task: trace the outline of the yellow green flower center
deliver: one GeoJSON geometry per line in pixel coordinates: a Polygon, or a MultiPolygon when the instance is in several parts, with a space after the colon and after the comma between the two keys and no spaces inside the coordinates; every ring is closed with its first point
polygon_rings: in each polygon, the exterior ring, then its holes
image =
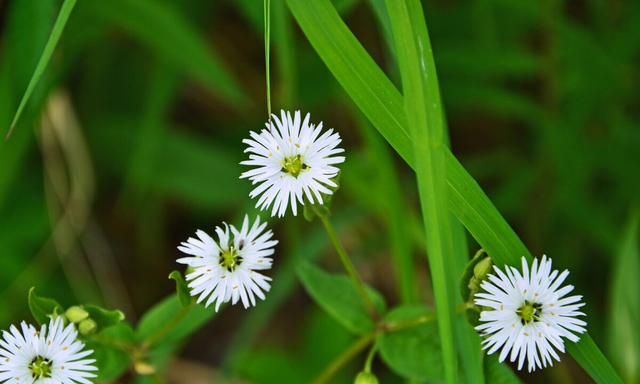
{"type": "Polygon", "coordinates": [[[226,250],[221,250],[219,257],[219,265],[231,272],[232,272],[241,264],[243,259],[238,253],[232,245],[226,250]]]}
{"type": "Polygon", "coordinates": [[[304,162],[303,156],[298,154],[294,156],[288,157],[283,160],[282,167],[283,172],[290,174],[294,177],[298,177],[301,172],[309,168],[304,162]]]}
{"type": "Polygon", "coordinates": [[[52,363],[50,360],[40,356],[38,356],[30,363],[29,368],[32,374],[32,379],[46,378],[50,378],[52,373],[52,363]]]}
{"type": "Polygon", "coordinates": [[[533,321],[538,321],[540,317],[541,313],[541,309],[542,305],[538,303],[532,303],[526,300],[523,305],[517,310],[517,313],[520,317],[523,325],[527,324],[533,321]]]}

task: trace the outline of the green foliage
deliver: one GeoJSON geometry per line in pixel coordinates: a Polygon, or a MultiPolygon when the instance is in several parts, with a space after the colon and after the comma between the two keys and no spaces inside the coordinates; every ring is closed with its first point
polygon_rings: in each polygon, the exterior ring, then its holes
{"type": "MultiPolygon", "coordinates": [[[[352,34],[328,1],[319,1],[309,5],[300,0],[288,0],[291,11],[319,55],[356,104],[404,160],[415,169],[415,160],[412,154],[411,134],[409,133],[407,119],[402,107],[402,97],[352,34]]],[[[498,265],[510,264],[517,265],[520,255],[531,257],[529,252],[515,233],[477,183],[450,152],[446,151],[445,158],[449,208],[498,265]]],[[[620,382],[619,377],[587,333],[577,345],[569,344],[568,349],[585,370],[599,382],[620,382]]]]}
{"type": "Polygon", "coordinates": [[[130,352],[135,339],[135,335],[131,326],[125,323],[121,323],[105,329],[97,335],[89,339],[86,343],[88,348],[91,348],[94,352],[92,356],[96,359],[96,363],[98,368],[98,380],[110,381],[119,378],[132,364],[130,352]]]}
{"type": "Polygon", "coordinates": [[[61,315],[64,311],[61,305],[53,299],[39,296],[36,292],[35,287],[32,287],[29,292],[28,297],[28,305],[32,315],[39,324],[44,324],[48,323],[52,316],[61,315]]]}
{"type": "Polygon", "coordinates": [[[234,106],[238,108],[247,104],[248,100],[245,93],[223,65],[217,55],[211,50],[194,29],[174,7],[165,2],[154,0],[139,1],[133,0],[116,0],[108,2],[91,2],[87,4],[93,8],[96,15],[125,30],[151,49],[159,56],[175,65],[214,91],[219,93],[234,106]]]}
{"type": "Polygon", "coordinates": [[[403,88],[405,109],[412,139],[416,173],[427,243],[427,250],[436,302],[439,332],[441,338],[443,358],[447,383],[457,382],[457,358],[454,346],[454,326],[455,286],[449,271],[455,271],[455,259],[451,257],[453,253],[453,229],[447,206],[445,163],[446,138],[445,134],[443,110],[441,103],[434,60],[431,51],[431,45],[423,16],[422,7],[419,1],[402,1],[386,0],[387,8],[395,41],[396,55],[399,64],[403,88]]]}
{"type": "Polygon", "coordinates": [[[389,312],[384,319],[385,323],[390,324],[402,323],[422,318],[431,320],[409,326],[399,330],[386,332],[378,338],[378,343],[380,355],[388,366],[397,373],[411,380],[437,382],[444,380],[444,367],[441,352],[441,345],[436,322],[433,320],[435,316],[434,311],[422,306],[411,305],[396,308],[389,312]]]}
{"type": "Polygon", "coordinates": [[[125,316],[123,312],[119,310],[109,310],[96,305],[89,304],[82,306],[89,314],[89,318],[96,322],[98,329],[104,329],[118,324],[124,320],[125,316]]]}
{"type": "Polygon", "coordinates": [[[638,383],[640,379],[640,334],[635,330],[640,320],[640,301],[637,295],[640,290],[640,284],[638,280],[640,273],[640,246],[639,242],[640,216],[636,211],[631,218],[625,229],[618,254],[610,291],[609,340],[609,350],[626,383],[638,383]]]}
{"type": "MultiPolygon", "coordinates": [[[[357,334],[365,334],[374,330],[375,325],[356,291],[352,281],[347,276],[330,274],[309,263],[301,263],[298,269],[298,275],[308,293],[314,300],[321,307],[341,324],[350,331],[357,334]]],[[[381,295],[371,288],[367,288],[369,296],[380,313],[385,311],[385,302],[381,295]]]]}
{"type": "MultiPolygon", "coordinates": [[[[278,243],[268,299],[249,311],[225,309],[225,319],[199,334],[182,357],[179,349],[216,314],[192,303],[181,276],[173,274],[177,292],[154,307],[156,299],[172,293],[165,276],[175,267],[175,245],[198,228],[206,229],[253,208],[247,180],[238,180],[244,137],[264,124],[263,3],[255,0],[169,2],[161,0],[72,1],[44,0],[7,2],[0,37],[0,126],[16,128],[9,140],[0,143],[0,324],[26,320],[30,308],[37,322],[47,323],[51,314],[65,314],[65,307],[39,293],[65,300],[62,304],[84,302],[87,292],[143,322],[135,327],[122,320],[122,313],[97,307],[75,324],[84,331],[81,338],[96,354],[100,382],[123,381],[150,383],[173,380],[170,363],[177,355],[188,383],[200,380],[195,373],[210,367],[203,381],[228,382],[227,375],[258,383],[311,382],[351,348],[354,326],[366,334],[383,326],[369,316],[347,277],[328,275],[343,291],[306,287],[313,297],[336,321],[299,297],[298,264],[327,256],[328,241],[319,223],[291,217],[272,222],[278,243]],[[63,124],[47,129],[48,119],[62,116],[50,94],[69,94],[63,124]],[[88,171],[79,184],[74,170],[79,164],[88,171]],[[35,283],[38,289],[25,303],[25,293],[35,283]],[[345,294],[352,306],[340,303],[345,294]]],[[[272,106],[305,110],[342,134],[348,159],[341,168],[342,187],[332,200],[331,219],[359,271],[393,303],[442,303],[443,286],[456,307],[472,296],[478,282],[471,265],[464,271],[471,249],[484,248],[496,265],[519,265],[519,257],[547,252],[557,266],[571,270],[571,282],[585,299],[589,334],[605,346],[625,382],[638,382],[638,242],[634,219],[621,231],[621,217],[626,217],[640,190],[640,178],[636,177],[640,142],[637,108],[640,2],[588,0],[576,6],[509,0],[458,2],[422,1],[424,13],[415,0],[389,2],[394,8],[409,4],[408,12],[392,20],[383,0],[272,0],[272,106]],[[434,149],[415,136],[416,121],[437,117],[428,101],[422,109],[414,87],[435,85],[435,75],[420,81],[414,72],[407,87],[406,44],[416,44],[418,59],[408,63],[423,73],[434,68],[421,17],[427,19],[440,88],[454,147],[450,150],[445,125],[434,149]],[[424,265],[424,249],[433,261],[433,240],[424,234],[437,232],[454,243],[443,259],[445,273],[424,265]],[[419,204],[450,211],[438,225],[423,226],[419,204]],[[444,156],[444,167],[423,164],[436,151],[444,156]],[[462,298],[449,286],[462,276],[462,298]],[[603,276],[601,284],[590,284],[594,275],[603,276]],[[462,224],[472,236],[469,248],[462,224]],[[299,26],[311,45],[297,32],[299,26]]],[[[519,379],[493,355],[483,356],[477,334],[460,313],[452,315],[452,330],[460,382],[516,383],[519,379]]],[[[616,383],[618,377],[588,334],[576,345],[567,342],[568,351],[596,382],[616,383]]],[[[353,382],[371,340],[367,340],[328,382],[353,382]]],[[[566,355],[560,365],[522,380],[557,381],[567,370],[583,379],[566,355]]],[[[390,369],[374,369],[383,384],[404,382],[407,376],[383,357],[390,369]]],[[[441,361],[437,381],[445,381],[440,347],[434,355],[441,361]]],[[[411,331],[411,327],[384,334],[391,337],[411,331]]],[[[425,370],[416,359],[413,368],[425,370]]]]}
{"type": "Polygon", "coordinates": [[[484,363],[484,367],[486,378],[488,383],[493,384],[517,384],[521,382],[517,375],[510,369],[508,365],[504,363],[500,363],[496,355],[485,356],[484,363]]]}
{"type": "Polygon", "coordinates": [[[75,6],[77,0],[65,0],[61,8],[57,19],[49,36],[49,38],[43,50],[37,65],[30,80],[26,90],[21,100],[10,127],[7,137],[9,137],[18,121],[32,94],[44,72],[58,42],[71,13],[75,6]]]}
{"type": "Polygon", "coordinates": [[[194,332],[215,316],[216,312],[211,308],[205,308],[201,305],[192,304],[191,306],[183,307],[176,295],[172,295],[148,310],[140,320],[136,333],[137,340],[147,343],[154,346],[160,346],[175,345],[194,332]]]}
{"type": "Polygon", "coordinates": [[[184,308],[192,303],[192,299],[189,288],[185,279],[181,272],[177,271],[172,271],[169,275],[169,279],[174,280],[176,284],[176,293],[178,297],[179,301],[184,308]]]}

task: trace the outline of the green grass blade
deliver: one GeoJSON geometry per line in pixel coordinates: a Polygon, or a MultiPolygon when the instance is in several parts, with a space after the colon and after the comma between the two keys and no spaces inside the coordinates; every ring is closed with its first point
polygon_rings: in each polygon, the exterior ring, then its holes
{"type": "Polygon", "coordinates": [[[25,108],[35,88],[43,74],[62,33],[70,15],[76,3],[76,0],[65,0],[61,8],[49,37],[24,94],[21,100],[10,127],[6,135],[5,139],[9,138],[25,108]]]}
{"type": "MultiPolygon", "coordinates": [[[[455,348],[454,324],[455,312],[455,285],[452,280],[449,271],[453,269],[453,249],[450,218],[447,208],[447,190],[446,183],[444,123],[435,67],[431,55],[422,55],[423,51],[430,51],[430,42],[427,34],[410,15],[409,4],[403,0],[386,0],[387,8],[395,41],[396,54],[399,65],[404,93],[404,103],[413,142],[417,180],[427,243],[428,256],[436,304],[439,333],[441,342],[445,376],[448,383],[457,383],[457,358],[455,348]]],[[[419,4],[412,12],[422,12],[419,4]]]]}
{"type": "Polygon", "coordinates": [[[589,334],[583,334],[578,343],[572,343],[570,342],[566,344],[567,350],[572,356],[585,370],[595,382],[603,384],[606,383],[618,383],[622,384],[623,382],[607,359],[595,343],[589,334]]]}
{"type": "Polygon", "coordinates": [[[640,335],[635,331],[640,320],[640,301],[637,296],[640,291],[640,283],[638,279],[640,272],[640,249],[639,238],[640,212],[636,211],[626,225],[624,236],[620,242],[620,248],[614,264],[612,282],[609,295],[608,346],[614,362],[623,375],[626,383],[640,383],[640,335]]]}
{"type": "MultiPolygon", "coordinates": [[[[288,4],[295,18],[312,45],[334,76],[365,115],[405,161],[415,169],[413,150],[406,116],[401,95],[346,26],[335,9],[328,0],[319,0],[311,2],[304,0],[288,0],[288,4]]],[[[497,264],[517,265],[519,257],[524,255],[530,258],[530,254],[519,238],[479,186],[451,153],[447,152],[445,158],[450,211],[458,218],[485,250],[491,254],[497,264]]],[[[599,382],[616,383],[621,381],[609,363],[588,335],[584,335],[581,342],[571,346],[570,350],[580,365],[599,382]]]]}

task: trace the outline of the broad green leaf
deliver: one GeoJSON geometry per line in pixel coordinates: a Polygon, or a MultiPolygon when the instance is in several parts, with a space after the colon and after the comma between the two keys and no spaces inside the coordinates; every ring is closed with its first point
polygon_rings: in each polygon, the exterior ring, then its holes
{"type": "Polygon", "coordinates": [[[497,358],[495,354],[484,357],[484,367],[486,378],[487,383],[492,384],[518,384],[521,382],[518,377],[509,367],[508,363],[500,363],[497,358]]]}
{"type": "MultiPolygon", "coordinates": [[[[303,262],[298,268],[298,274],[305,288],[314,301],[346,328],[352,332],[359,334],[363,334],[374,330],[375,325],[360,297],[355,290],[353,283],[347,276],[330,274],[307,262],[303,262]]],[[[384,300],[380,294],[369,287],[369,296],[380,313],[384,312],[385,306],[384,300]]]]}
{"type": "Polygon", "coordinates": [[[126,318],[123,312],[119,310],[112,310],[106,309],[96,305],[84,305],[83,308],[89,313],[89,317],[97,323],[98,330],[102,330],[116,325],[123,321],[126,318]]]}
{"type": "Polygon", "coordinates": [[[433,317],[433,320],[399,330],[383,333],[378,339],[378,346],[380,355],[386,364],[395,372],[404,377],[419,381],[440,382],[444,380],[444,369],[441,352],[441,346],[434,312],[428,308],[416,305],[396,307],[385,316],[384,321],[389,324],[409,322],[415,319],[433,317]]]}
{"type": "Polygon", "coordinates": [[[61,8],[48,40],[45,46],[41,56],[30,80],[26,90],[21,100],[6,137],[10,136],[35,88],[43,74],[57,44],[77,0],[65,0],[61,8]]]}
{"type": "Polygon", "coordinates": [[[169,279],[175,280],[176,286],[176,293],[180,302],[183,307],[189,306],[192,302],[192,298],[190,294],[190,291],[184,277],[181,272],[177,271],[170,272],[169,279]]]}
{"type": "Polygon", "coordinates": [[[247,104],[248,100],[247,96],[216,55],[183,16],[168,2],[153,0],[113,0],[109,1],[93,1],[86,3],[94,9],[95,14],[105,19],[130,33],[135,38],[152,49],[154,53],[182,69],[211,89],[221,95],[233,105],[238,108],[247,104]]]}
{"type": "Polygon", "coordinates": [[[40,296],[36,294],[35,287],[32,287],[29,292],[28,297],[28,306],[35,320],[40,324],[48,323],[52,315],[59,315],[63,313],[63,308],[58,302],[53,299],[40,296]]]}
{"type": "Polygon", "coordinates": [[[640,218],[637,212],[627,225],[614,266],[613,278],[609,298],[610,307],[609,324],[609,350],[617,366],[621,371],[626,383],[640,383],[640,335],[637,331],[637,327],[640,322],[640,300],[638,296],[640,289],[640,275],[639,222],[640,218]]]}
{"type": "Polygon", "coordinates": [[[96,366],[98,369],[98,380],[110,381],[118,379],[130,366],[132,362],[127,349],[135,341],[135,335],[133,329],[127,323],[120,323],[103,331],[96,337],[89,339],[86,343],[88,348],[94,351],[91,357],[96,359],[96,366]]]}
{"type": "Polygon", "coordinates": [[[171,346],[175,346],[197,330],[214,317],[216,313],[212,307],[206,308],[201,305],[192,305],[183,307],[176,295],[172,295],[153,307],[145,313],[139,323],[136,333],[136,337],[139,342],[150,344],[155,348],[171,346]]]}
{"type": "Polygon", "coordinates": [[[453,229],[447,205],[448,201],[446,180],[445,153],[447,146],[444,124],[444,119],[435,65],[431,51],[431,45],[421,5],[417,0],[386,0],[387,8],[395,41],[395,49],[403,86],[405,111],[413,142],[414,160],[427,244],[428,257],[437,311],[438,324],[447,383],[457,383],[457,357],[455,348],[454,324],[456,295],[456,285],[451,272],[456,270],[454,257],[453,229]]]}
{"type": "MultiPolygon", "coordinates": [[[[329,1],[321,0],[310,2],[303,0],[286,0],[292,13],[311,44],[337,80],[364,114],[405,161],[415,169],[411,138],[401,95],[350,31],[329,1]]],[[[531,258],[529,251],[473,178],[469,175],[453,154],[447,151],[445,160],[448,189],[448,204],[451,211],[499,266],[506,264],[518,265],[520,256],[531,258]]],[[[597,381],[603,383],[617,383],[621,381],[607,360],[589,336],[584,334],[578,345],[569,344],[569,350],[583,368],[597,381]]]]}

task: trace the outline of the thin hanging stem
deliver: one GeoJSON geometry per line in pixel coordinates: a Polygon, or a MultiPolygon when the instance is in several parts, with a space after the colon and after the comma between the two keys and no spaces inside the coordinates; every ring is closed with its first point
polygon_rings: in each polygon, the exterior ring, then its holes
{"type": "Polygon", "coordinates": [[[354,358],[370,344],[374,339],[377,333],[373,332],[363,336],[357,340],[341,354],[327,366],[325,370],[312,382],[315,384],[321,384],[330,382],[337,372],[354,358]]]}
{"type": "Polygon", "coordinates": [[[370,349],[366,359],[365,361],[364,372],[371,373],[371,366],[377,350],[377,344],[378,343],[374,342],[370,349]]]}
{"type": "Polygon", "coordinates": [[[364,304],[372,318],[377,321],[379,317],[378,313],[366,290],[365,285],[359,275],[346,251],[342,245],[326,213],[323,212],[314,205],[313,207],[314,211],[321,221],[346,271],[351,278],[356,288],[356,290],[361,297],[364,304]]]}
{"type": "Polygon", "coordinates": [[[272,120],[271,119],[271,115],[272,111],[271,106],[271,98],[270,75],[270,50],[271,8],[271,0],[264,0],[264,34],[265,56],[265,69],[266,87],[267,103],[268,121],[272,120]]]}

